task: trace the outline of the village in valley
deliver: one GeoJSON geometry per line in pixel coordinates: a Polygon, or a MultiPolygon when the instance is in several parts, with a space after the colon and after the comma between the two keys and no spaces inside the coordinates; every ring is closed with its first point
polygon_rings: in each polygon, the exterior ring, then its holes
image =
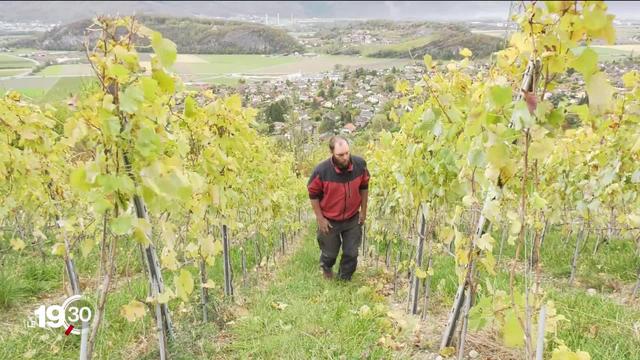
{"type": "MultiPolygon", "coordinates": [[[[290,75],[283,78],[259,81],[242,81],[236,86],[215,85],[211,87],[215,93],[222,95],[237,93],[242,97],[243,104],[260,110],[259,120],[269,124],[269,133],[285,139],[290,139],[294,130],[300,129],[309,136],[317,140],[324,140],[336,133],[353,134],[370,127],[375,131],[392,129],[395,125],[387,116],[393,105],[393,100],[398,97],[395,87],[398,80],[408,80],[411,86],[430,74],[420,60],[402,66],[375,70],[340,68],[327,72],[303,76],[299,74],[290,75]]],[[[562,86],[548,91],[544,97],[556,104],[561,101],[578,105],[586,103],[586,94],[584,90],[584,80],[578,72],[567,72],[562,86]]],[[[619,92],[625,92],[621,75],[633,70],[640,70],[640,59],[632,57],[623,57],[600,65],[601,69],[613,80],[611,85],[619,92]]],[[[479,61],[469,65],[466,70],[471,74],[486,71],[488,67],[486,62],[479,61]]]]}
{"type": "Polygon", "coordinates": [[[376,121],[377,126],[390,126],[384,114],[397,94],[394,90],[397,79],[420,80],[425,72],[424,66],[408,64],[401,67],[372,70],[362,68],[352,69],[340,69],[329,72],[305,76],[299,75],[286,78],[259,82],[242,82],[236,87],[214,86],[215,91],[221,94],[239,93],[246,105],[261,110],[261,119],[270,124],[272,133],[287,137],[290,127],[301,128],[307,133],[323,139],[337,132],[349,134],[362,129],[376,121]]]}
{"type": "MultiPolygon", "coordinates": [[[[308,140],[323,140],[334,134],[356,134],[367,129],[374,131],[393,129],[396,124],[388,116],[398,95],[396,84],[401,80],[413,85],[429,76],[422,59],[425,53],[432,54],[441,67],[458,58],[463,47],[470,47],[474,54],[465,71],[472,75],[486,71],[493,60],[490,52],[505,45],[508,33],[513,30],[507,22],[494,20],[463,22],[435,22],[305,18],[276,14],[232,16],[226,20],[270,28],[291,39],[293,46],[290,50],[260,54],[179,54],[174,71],[189,89],[210,90],[219,95],[239,94],[244,105],[258,109],[257,120],[264,132],[284,140],[303,134],[308,140]]],[[[31,34],[44,34],[49,37],[41,45],[61,47],[51,33],[60,26],[37,22],[14,23],[0,22],[0,61],[0,85],[0,89],[14,89],[35,100],[43,99],[72,100],[77,92],[87,85],[87,80],[92,74],[83,51],[68,49],[16,48],[16,44],[33,44],[23,41],[31,34]]],[[[640,38],[637,34],[638,25],[635,21],[618,22],[618,39],[623,45],[601,46],[597,44],[591,48],[597,52],[601,69],[607,74],[618,91],[623,91],[622,74],[640,68],[640,38]]],[[[549,90],[543,97],[554,103],[566,101],[574,105],[587,103],[583,76],[571,69],[563,75],[562,86],[549,90]]],[[[190,20],[185,29],[210,24],[199,20],[190,20]]],[[[148,54],[141,53],[141,61],[148,61],[148,54]]]]}

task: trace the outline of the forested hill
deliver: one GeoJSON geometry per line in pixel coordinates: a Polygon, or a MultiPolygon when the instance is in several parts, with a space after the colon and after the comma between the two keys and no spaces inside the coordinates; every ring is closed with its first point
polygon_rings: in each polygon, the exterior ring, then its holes
{"type": "MultiPolygon", "coordinates": [[[[288,53],[296,51],[303,52],[303,47],[293,38],[284,31],[259,24],[235,21],[206,19],[148,16],[139,16],[138,19],[147,26],[162,33],[167,38],[175,42],[180,53],[235,54],[269,54],[288,53]]],[[[83,20],[56,27],[37,38],[25,40],[12,45],[18,47],[33,47],[48,50],[81,50],[85,29],[91,24],[91,20],[83,20]]]]}

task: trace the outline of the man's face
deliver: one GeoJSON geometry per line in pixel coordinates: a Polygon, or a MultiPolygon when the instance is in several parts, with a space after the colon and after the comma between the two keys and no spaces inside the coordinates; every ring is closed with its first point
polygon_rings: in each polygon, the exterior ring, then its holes
{"type": "Polygon", "coordinates": [[[342,141],[338,141],[335,145],[333,152],[333,157],[334,161],[339,168],[347,168],[349,164],[350,160],[350,151],[349,146],[346,142],[342,141]]]}

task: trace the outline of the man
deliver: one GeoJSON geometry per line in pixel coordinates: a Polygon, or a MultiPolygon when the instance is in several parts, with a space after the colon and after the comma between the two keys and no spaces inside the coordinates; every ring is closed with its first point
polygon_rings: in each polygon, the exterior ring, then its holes
{"type": "Polygon", "coordinates": [[[365,160],[357,156],[351,156],[348,141],[341,136],[334,136],[329,141],[331,157],[316,166],[307,185],[312,207],[316,217],[318,226],[317,239],[321,250],[320,265],[325,278],[329,279],[333,278],[332,268],[335,262],[342,245],[342,255],[339,266],[338,277],[344,280],[350,280],[356,269],[358,252],[362,233],[362,226],[365,222],[367,210],[369,174],[365,160]]]}

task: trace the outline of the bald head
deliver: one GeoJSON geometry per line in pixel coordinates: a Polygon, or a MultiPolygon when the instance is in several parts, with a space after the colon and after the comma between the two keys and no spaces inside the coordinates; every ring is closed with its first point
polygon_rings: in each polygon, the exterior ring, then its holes
{"type": "Polygon", "coordinates": [[[344,146],[349,147],[348,141],[344,138],[336,135],[337,136],[332,136],[329,141],[329,147],[331,152],[334,153],[336,147],[344,146]]]}
{"type": "Polygon", "coordinates": [[[331,151],[333,160],[335,164],[339,167],[344,169],[348,167],[350,160],[350,148],[347,140],[340,136],[333,136],[329,142],[329,147],[331,151]]]}

